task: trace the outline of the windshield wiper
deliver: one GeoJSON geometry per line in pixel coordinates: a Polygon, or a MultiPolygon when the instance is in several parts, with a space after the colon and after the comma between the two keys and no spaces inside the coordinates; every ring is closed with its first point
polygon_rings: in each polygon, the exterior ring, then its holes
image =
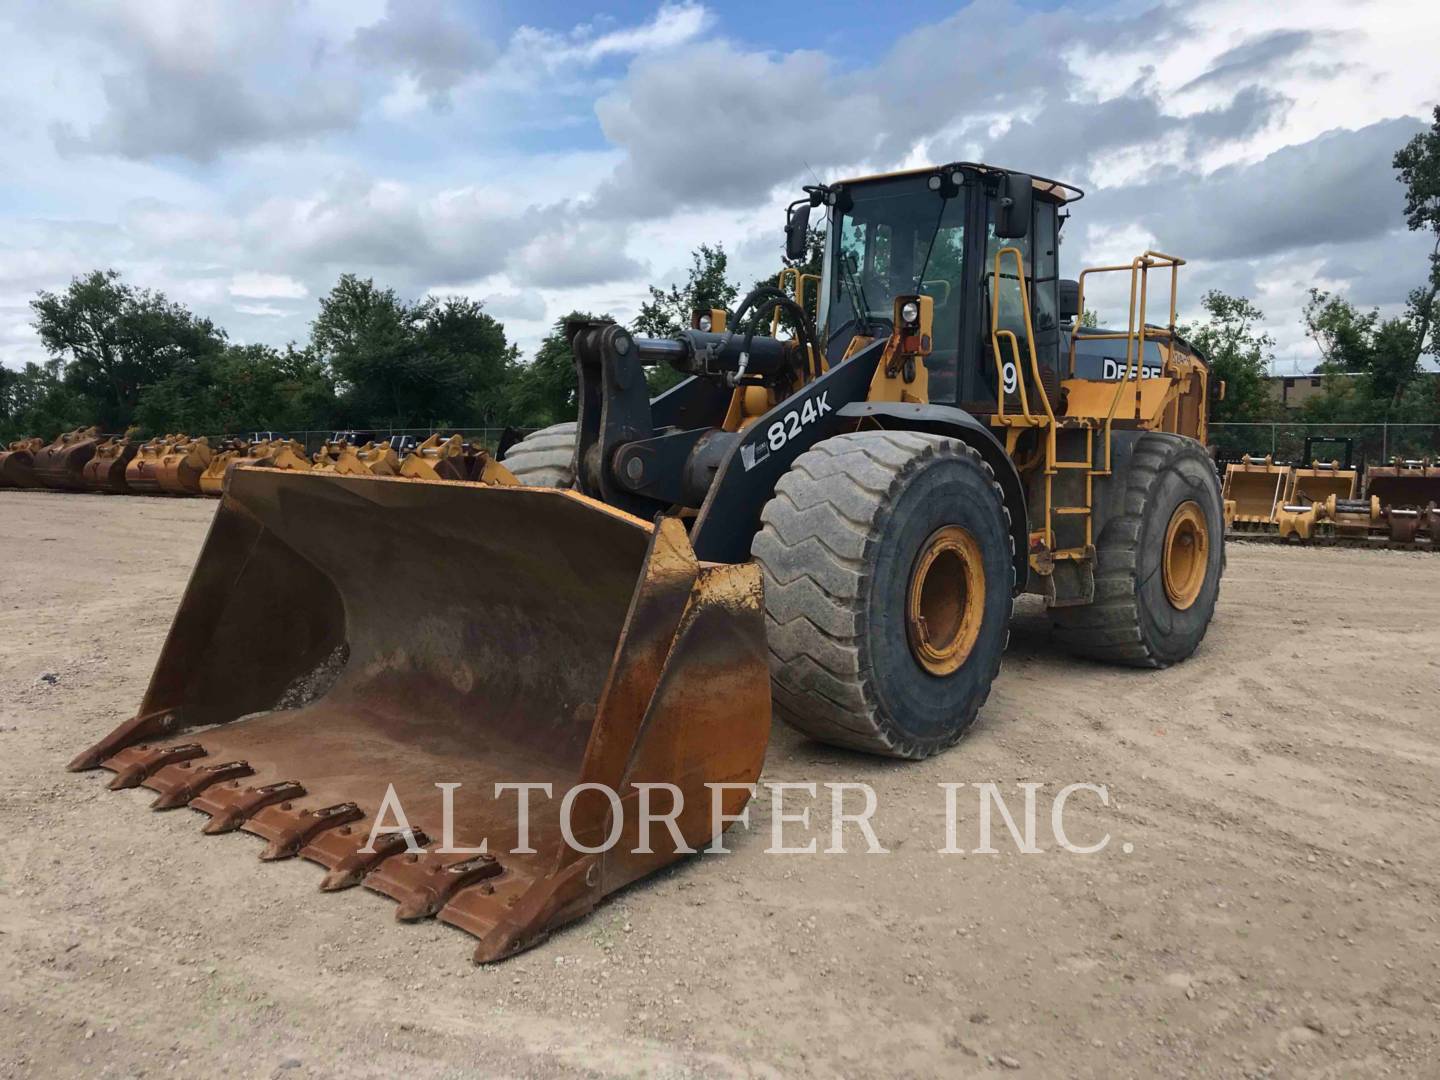
{"type": "Polygon", "coordinates": [[[859,275],[854,253],[841,254],[842,279],[850,295],[850,300],[855,312],[859,330],[868,332],[871,314],[866,296],[859,275]]]}

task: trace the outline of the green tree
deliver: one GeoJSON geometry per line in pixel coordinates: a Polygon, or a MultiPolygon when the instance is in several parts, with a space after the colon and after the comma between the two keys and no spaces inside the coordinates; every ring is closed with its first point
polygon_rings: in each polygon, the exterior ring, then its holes
{"type": "MultiPolygon", "coordinates": [[[[511,385],[519,373],[519,349],[507,341],[503,325],[483,310],[483,303],[459,296],[423,300],[416,308],[418,345],[425,364],[437,366],[444,382],[465,388],[461,399],[463,423],[475,426],[495,426],[510,422],[511,385]]],[[[449,394],[450,390],[437,388],[441,394],[449,394]]],[[[439,416],[450,416],[441,409],[439,416]]]]}
{"type": "Polygon", "coordinates": [[[408,305],[391,289],[379,289],[372,280],[346,273],[320,302],[320,312],[312,325],[311,348],[332,369],[347,421],[356,426],[403,427],[497,423],[505,420],[499,404],[506,400],[518,358],[516,349],[506,342],[503,326],[483,311],[483,303],[460,297],[432,298],[408,305]]]}
{"type": "MultiPolygon", "coordinates": [[[[823,226],[811,226],[807,232],[807,254],[802,260],[793,260],[782,253],[781,264],[784,269],[797,269],[802,276],[818,277],[822,274],[826,233],[823,226]]],[[[806,282],[805,307],[812,321],[817,317],[819,294],[818,283],[806,282]]],[[[776,285],[778,273],[777,275],[759,279],[753,284],[756,288],[767,285],[776,285]]],[[[786,291],[794,296],[794,284],[787,278],[786,291]]]]}
{"type": "Polygon", "coordinates": [[[332,382],[322,364],[311,353],[288,346],[283,350],[257,344],[231,347],[178,371],[145,390],[136,417],[145,432],[184,431],[215,436],[254,430],[292,430],[328,427],[336,422],[338,406],[332,382]]]}
{"type": "Polygon", "coordinates": [[[727,279],[728,258],[722,244],[710,245],[702,244],[692,252],[692,264],[684,286],[673,283],[666,290],[651,285],[649,289],[651,299],[642,305],[640,312],[632,323],[632,330],[639,336],[663,338],[671,336],[690,327],[691,313],[715,307],[729,309],[739,293],[739,286],[727,279]]]}
{"type": "Polygon", "coordinates": [[[1363,313],[1347,299],[1313,288],[1303,313],[1308,335],[1315,341],[1323,359],[1316,369],[1326,376],[1322,394],[1305,403],[1304,419],[1314,422],[1425,422],[1433,418],[1434,392],[1426,380],[1418,379],[1421,351],[1418,341],[1429,332],[1429,323],[1413,308],[1401,317],[1383,319],[1377,308],[1363,313]]]}
{"type": "Polygon", "coordinates": [[[1317,343],[1322,359],[1317,370],[1325,375],[1323,393],[1305,403],[1304,418],[1310,421],[1373,423],[1432,422],[1437,408],[1435,380],[1421,378],[1423,357],[1440,352],[1440,217],[1440,110],[1437,106],[1430,129],[1415,136],[1395,154],[1392,163],[1406,191],[1404,214],[1408,229],[1434,236],[1425,282],[1410,293],[1404,315],[1383,319],[1378,309],[1363,312],[1345,298],[1312,288],[1303,316],[1308,336],[1317,343]]]}
{"type": "MultiPolygon", "coordinates": [[[[658,338],[670,337],[690,327],[692,313],[712,308],[730,309],[739,292],[739,286],[727,278],[728,258],[722,244],[711,245],[701,244],[692,253],[692,264],[684,286],[673,283],[666,289],[649,286],[650,300],[644,303],[630,327],[638,336],[658,338]]],[[[658,394],[682,381],[683,375],[667,365],[647,369],[647,379],[652,394],[658,394]]]]}
{"type": "MultiPolygon", "coordinates": [[[[1413,361],[1409,366],[1412,379],[1422,356],[1440,354],[1440,268],[1440,106],[1435,106],[1431,128],[1415,136],[1394,155],[1393,165],[1398,174],[1397,178],[1406,188],[1405,218],[1408,230],[1434,235],[1427,282],[1410,293],[1406,318],[1410,324],[1409,341],[1413,361]]],[[[1407,387],[1402,385],[1396,387],[1396,402],[1403,396],[1407,387]]]]}
{"type": "Polygon", "coordinates": [[[542,427],[576,418],[578,382],[574,359],[565,331],[565,323],[571,319],[597,320],[611,317],[578,311],[573,311],[556,321],[550,333],[546,335],[530,362],[521,366],[513,382],[510,403],[511,422],[528,427],[542,427]]]}
{"type": "Polygon", "coordinates": [[[20,438],[38,435],[50,439],[64,431],[88,425],[92,414],[90,403],[65,385],[62,379],[63,363],[57,359],[42,365],[29,362],[19,371],[0,366],[0,447],[20,438]]]}
{"type": "Polygon", "coordinates": [[[135,288],[122,282],[115,270],[97,270],[73,280],[65,293],[40,292],[31,305],[41,343],[53,357],[64,361],[63,383],[85,405],[84,421],[117,433],[130,426],[144,389],[203,357],[212,356],[225,348],[225,333],[208,319],[197,317],[182,305],[168,300],[162,293],[135,288]]]}
{"type": "Polygon", "coordinates": [[[1273,418],[1279,409],[1269,393],[1268,374],[1274,339],[1257,328],[1264,320],[1264,313],[1249,299],[1211,290],[1201,300],[1207,317],[1202,323],[1178,327],[1182,336],[1201,350],[1210,363],[1212,379],[1225,381],[1225,400],[1213,403],[1211,421],[1260,421],[1273,418]]]}

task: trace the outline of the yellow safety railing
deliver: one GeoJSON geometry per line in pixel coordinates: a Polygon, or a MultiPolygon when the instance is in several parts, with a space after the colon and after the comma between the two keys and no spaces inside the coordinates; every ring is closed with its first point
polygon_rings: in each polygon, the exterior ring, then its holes
{"type": "MultiPolygon", "coordinates": [[[[1074,555],[1078,552],[1054,553],[1053,504],[1053,479],[1056,472],[1057,444],[1057,421],[1041,376],[1022,251],[1013,246],[1005,246],[995,252],[992,269],[991,312],[992,349],[997,367],[997,415],[1002,423],[1008,421],[1005,405],[1006,388],[1000,338],[1007,338],[1016,374],[1016,387],[1020,399],[1021,415],[1025,424],[1045,427],[1045,449],[1043,465],[1044,485],[1044,543],[1047,550],[1058,556],[1074,555]],[[1017,272],[1016,278],[1026,331],[1030,374],[1044,410],[1043,416],[1031,412],[1018,340],[1013,330],[999,328],[999,311],[1002,259],[1008,255],[1013,257],[1017,272]]],[[[1087,546],[1089,542],[1089,527],[1087,518],[1087,546]]],[[[1087,515],[1089,489],[1087,480],[1087,515]]]]}
{"type": "MultiPolygon", "coordinates": [[[[787,281],[793,280],[793,294],[797,303],[803,310],[806,300],[806,289],[807,283],[814,283],[817,287],[821,279],[819,275],[802,273],[798,268],[784,267],[777,276],[777,287],[785,291],[787,281]]],[[[780,314],[778,310],[772,314],[772,324],[771,335],[774,336],[778,331],[780,319],[780,314]]]]}
{"type": "MultiPolygon", "coordinates": [[[[798,268],[784,267],[777,276],[777,287],[784,291],[788,280],[793,280],[793,294],[798,305],[803,309],[805,308],[807,283],[813,283],[817,288],[821,279],[819,275],[802,273],[798,268]]],[[[773,314],[770,333],[772,337],[778,335],[782,313],[777,309],[773,314]]],[[[810,363],[807,370],[814,370],[815,357],[812,355],[807,357],[810,363]]],[[[822,353],[820,360],[822,372],[827,366],[822,353]]]]}
{"type": "Polygon", "coordinates": [[[995,355],[999,381],[997,389],[997,415],[1003,420],[1007,418],[1005,407],[1004,365],[999,343],[1002,336],[1008,339],[1016,373],[1016,380],[1023,417],[1026,423],[1037,426],[1048,423],[1050,428],[1049,441],[1051,448],[1050,459],[1053,460],[1055,416],[1041,377],[1022,252],[1014,246],[1005,246],[995,252],[992,271],[991,307],[992,349],[995,355]],[[999,328],[999,299],[1001,276],[1001,259],[1008,254],[1013,256],[1017,269],[1017,282],[1026,330],[1030,372],[1044,408],[1044,418],[1031,412],[1025,385],[1024,370],[1017,337],[1013,331],[999,328]]]}
{"type": "MultiPolygon", "coordinates": [[[[1179,268],[1186,260],[1163,253],[1148,250],[1127,264],[1087,268],[1081,272],[1078,281],[1078,309],[1083,315],[1086,278],[1092,274],[1129,271],[1131,276],[1128,322],[1126,332],[1099,332],[1084,335],[1087,340],[1125,340],[1127,345],[1125,370],[1117,385],[1104,421],[1105,467],[1096,474],[1107,475],[1111,472],[1111,429],[1127,384],[1134,381],[1134,420],[1142,419],[1142,394],[1144,354],[1148,328],[1145,319],[1149,296],[1148,276],[1151,269],[1170,269],[1169,316],[1167,326],[1160,332],[1174,341],[1179,268]]],[[[1072,334],[1068,363],[1069,371],[1073,376],[1079,332],[1072,334]]]]}

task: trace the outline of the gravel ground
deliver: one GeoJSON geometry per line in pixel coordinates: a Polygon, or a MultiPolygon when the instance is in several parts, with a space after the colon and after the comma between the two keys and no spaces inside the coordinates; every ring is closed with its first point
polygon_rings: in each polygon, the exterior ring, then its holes
{"type": "MultiPolygon", "coordinates": [[[[1435,1076],[1440,1055],[1440,708],[1440,556],[1235,545],[1211,635],[1191,662],[1161,673],[1106,669],[1055,654],[1042,610],[1022,604],[1004,671],[975,731],[955,750],[927,763],[890,763],[838,752],[776,728],[766,781],[868,781],[878,793],[877,833],[889,854],[767,855],[773,798],[760,798],[729,856],[699,856],[623,892],[537,949],[495,967],[472,967],[470,938],[441,924],[399,925],[388,900],[362,889],[319,894],[320,869],[305,862],[258,864],[259,841],[242,833],[206,839],[193,812],[148,813],[149,792],[106,792],[106,773],[66,774],[64,762],[135,709],[213,509],[213,502],[0,491],[0,1074],[8,1076],[697,1076],[752,1075],[1338,1077],[1435,1076]],[[996,854],[944,855],[944,782],[996,782],[1019,810],[1018,783],[1042,783],[1038,854],[1022,855],[997,823],[996,854]],[[1111,838],[1098,855],[1060,851],[1050,829],[1048,796],[1075,781],[1106,785],[1111,806],[1077,794],[1064,821],[1075,844],[1111,838]]],[[[960,842],[976,847],[977,792],[958,800],[960,842]]],[[[811,821],[827,837],[830,809],[819,801],[811,821]]]]}

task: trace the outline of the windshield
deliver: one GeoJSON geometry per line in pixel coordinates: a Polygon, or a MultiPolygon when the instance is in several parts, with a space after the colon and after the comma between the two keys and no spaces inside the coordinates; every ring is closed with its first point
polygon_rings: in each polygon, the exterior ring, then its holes
{"type": "Polygon", "coordinates": [[[848,189],[854,204],[840,216],[833,231],[827,316],[831,344],[841,351],[860,326],[868,325],[872,336],[889,333],[895,296],[922,292],[934,298],[934,352],[941,363],[953,362],[959,329],[964,241],[965,198],[944,198],[927,187],[928,175],[917,175],[856,185],[848,189]]]}

